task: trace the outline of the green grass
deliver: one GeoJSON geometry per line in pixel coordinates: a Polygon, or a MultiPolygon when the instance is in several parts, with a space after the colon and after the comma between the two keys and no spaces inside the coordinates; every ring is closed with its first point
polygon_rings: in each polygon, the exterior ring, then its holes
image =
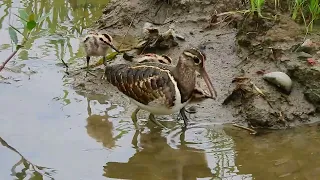
{"type": "Polygon", "coordinates": [[[263,17],[261,12],[262,10],[262,8],[265,2],[265,0],[250,0],[251,7],[251,11],[257,11],[257,12],[260,17],[263,17]]]}
{"type": "Polygon", "coordinates": [[[310,0],[309,9],[311,16],[311,18],[308,26],[308,30],[312,31],[313,29],[313,25],[314,21],[320,18],[320,9],[319,0],[310,0]]]}
{"type": "MultiPolygon", "coordinates": [[[[320,0],[288,0],[287,2],[290,6],[290,10],[291,18],[296,21],[298,22],[302,20],[303,20],[306,30],[307,33],[313,30],[313,26],[315,21],[320,19],[320,3],[319,5],[320,0]]],[[[267,1],[272,2],[273,2],[275,11],[279,10],[280,4],[280,0],[250,0],[250,8],[249,12],[257,12],[260,17],[264,17],[263,14],[263,7],[267,1]]]]}

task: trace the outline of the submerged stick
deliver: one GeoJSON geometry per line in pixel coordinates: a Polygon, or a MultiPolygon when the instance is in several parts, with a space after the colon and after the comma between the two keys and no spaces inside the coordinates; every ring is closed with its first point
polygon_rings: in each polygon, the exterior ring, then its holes
{"type": "Polygon", "coordinates": [[[254,135],[258,134],[256,133],[258,132],[253,129],[246,127],[236,124],[233,124],[233,126],[246,130],[250,132],[250,134],[254,135]]]}

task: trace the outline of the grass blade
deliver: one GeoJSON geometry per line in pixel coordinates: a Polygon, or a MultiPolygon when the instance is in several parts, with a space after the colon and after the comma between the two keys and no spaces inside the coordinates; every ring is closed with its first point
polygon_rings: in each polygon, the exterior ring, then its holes
{"type": "Polygon", "coordinates": [[[41,17],[37,19],[37,23],[39,23],[43,21],[52,14],[51,13],[50,11],[49,13],[47,13],[41,17]]]}

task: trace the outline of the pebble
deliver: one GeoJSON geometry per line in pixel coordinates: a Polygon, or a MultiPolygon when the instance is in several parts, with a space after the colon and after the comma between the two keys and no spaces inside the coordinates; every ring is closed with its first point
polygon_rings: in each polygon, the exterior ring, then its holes
{"type": "Polygon", "coordinates": [[[299,56],[297,57],[302,58],[310,58],[313,56],[309,54],[304,52],[300,52],[296,54],[299,56]]]}
{"type": "Polygon", "coordinates": [[[292,88],[292,81],[290,77],[285,73],[281,72],[272,72],[264,74],[263,79],[270,83],[275,85],[284,90],[288,93],[290,93],[292,88]]]}

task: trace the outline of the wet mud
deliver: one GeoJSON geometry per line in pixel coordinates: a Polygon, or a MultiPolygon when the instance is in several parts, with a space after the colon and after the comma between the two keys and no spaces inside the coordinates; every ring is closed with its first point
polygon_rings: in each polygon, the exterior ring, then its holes
{"type": "MultiPolygon", "coordinates": [[[[306,57],[301,58],[299,52],[304,52],[298,48],[305,40],[303,27],[292,21],[287,14],[278,15],[273,19],[258,18],[254,15],[232,14],[224,17],[221,13],[247,8],[247,4],[233,0],[220,2],[187,0],[155,1],[143,1],[137,0],[129,1],[121,0],[119,1],[111,1],[105,9],[100,19],[90,29],[101,31],[106,31],[114,37],[116,48],[121,45],[121,49],[131,49],[138,44],[142,36],[142,27],[146,22],[153,23],[161,31],[165,31],[172,27],[179,34],[183,36],[185,40],[177,40],[177,45],[164,50],[155,50],[154,52],[171,56],[175,65],[179,55],[185,48],[203,46],[207,57],[206,68],[213,83],[218,93],[218,98],[215,100],[209,99],[186,106],[196,106],[197,112],[191,115],[191,122],[206,122],[247,124],[254,128],[284,129],[305,123],[316,122],[319,118],[318,114],[319,108],[320,69],[317,63],[311,65],[306,57]],[[289,95],[278,88],[263,80],[262,74],[274,71],[279,71],[287,73],[293,81],[293,88],[289,95]]],[[[85,71],[73,76],[72,86],[80,91],[106,95],[110,101],[125,108],[121,115],[128,118],[136,107],[130,103],[129,99],[109,83],[101,78],[103,71],[103,65],[94,68],[94,72],[97,76],[85,76],[85,71]]],[[[319,44],[314,43],[313,47],[307,51],[312,58],[319,59],[319,44]]],[[[122,59],[121,53],[110,63],[129,63],[122,59]]],[[[308,36],[312,42],[319,42],[319,38],[315,35],[308,36]]],[[[146,118],[148,114],[142,110],[137,117],[146,118]]],[[[92,58],[92,63],[98,62],[99,58],[92,58]]],[[[203,82],[199,82],[201,87],[207,88],[203,82]]],[[[176,115],[164,117],[176,118],[176,115]]]]}

